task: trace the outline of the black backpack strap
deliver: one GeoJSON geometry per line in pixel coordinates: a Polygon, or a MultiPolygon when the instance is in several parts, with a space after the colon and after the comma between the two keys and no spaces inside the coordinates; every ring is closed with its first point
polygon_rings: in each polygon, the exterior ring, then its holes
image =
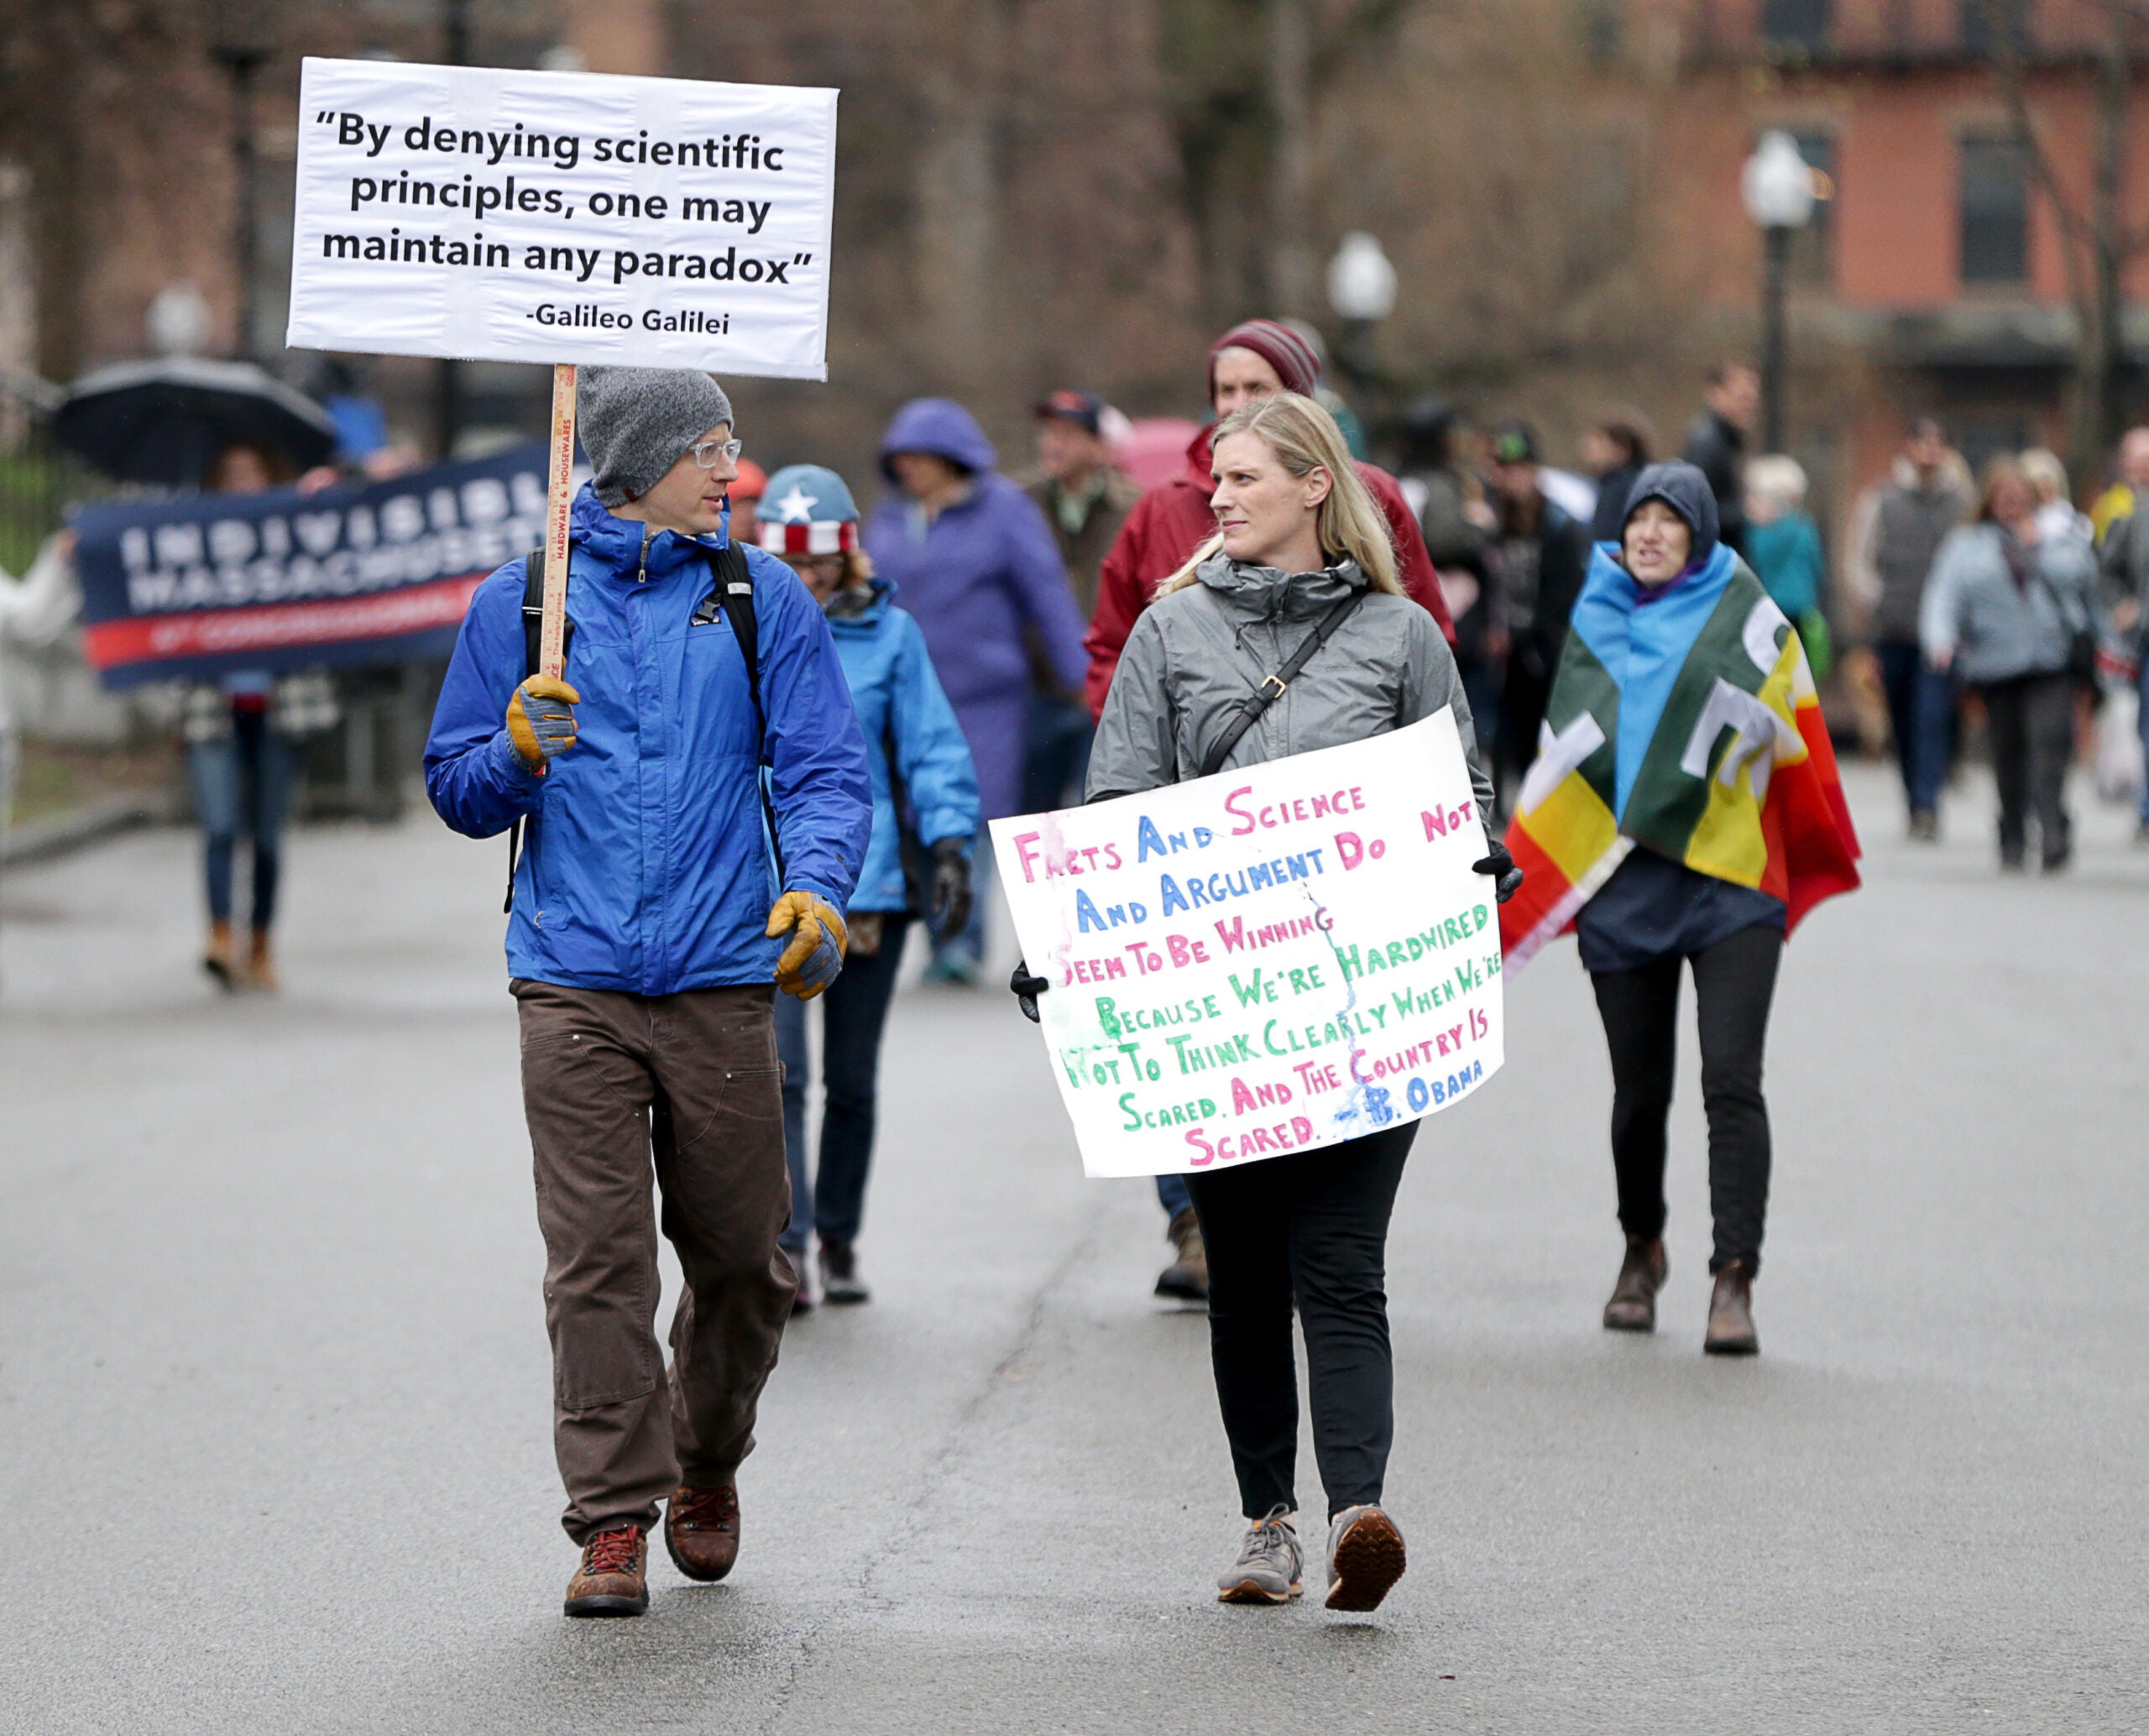
{"type": "Polygon", "coordinates": [[[714,588],[695,609],[690,625],[711,625],[721,614],[729,620],[745,666],[756,728],[756,782],[771,848],[774,854],[780,883],[787,877],[768,776],[767,726],[760,677],[758,630],[752,579],[743,546],[731,540],[720,550],[701,545],[714,582],[714,588]]]}
{"type": "MultiPolygon", "coordinates": [[[[522,609],[525,643],[524,680],[539,672],[542,626],[545,552],[541,547],[530,551],[524,557],[525,581],[522,609]]],[[[528,816],[518,816],[508,832],[509,866],[507,891],[502,910],[511,911],[515,874],[522,851],[526,846],[530,820],[528,816]]],[[[563,624],[562,665],[574,631],[571,618],[563,624]]]]}
{"type": "Polygon", "coordinates": [[[1259,719],[1370,593],[1370,586],[1357,587],[1325,613],[1312,631],[1277,672],[1266,677],[1236,712],[1203,759],[1200,776],[1209,776],[1220,771],[1244,734],[1259,719]]]}

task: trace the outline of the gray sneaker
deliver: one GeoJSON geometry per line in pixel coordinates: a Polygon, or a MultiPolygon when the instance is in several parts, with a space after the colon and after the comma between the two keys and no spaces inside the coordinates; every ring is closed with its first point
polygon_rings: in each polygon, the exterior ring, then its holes
{"type": "Polygon", "coordinates": [[[1406,1556],[1403,1537],[1391,1519],[1378,1506],[1362,1505],[1345,1508],[1332,1520],[1326,1552],[1328,1587],[1325,1608],[1361,1613],[1376,1608],[1405,1571],[1406,1556]]]}
{"type": "Polygon", "coordinates": [[[1264,1519],[1250,1525],[1237,1562],[1218,1579],[1218,1601],[1237,1603],[1282,1603],[1301,1595],[1302,1549],[1293,1519],[1286,1507],[1278,1504],[1264,1519]]]}

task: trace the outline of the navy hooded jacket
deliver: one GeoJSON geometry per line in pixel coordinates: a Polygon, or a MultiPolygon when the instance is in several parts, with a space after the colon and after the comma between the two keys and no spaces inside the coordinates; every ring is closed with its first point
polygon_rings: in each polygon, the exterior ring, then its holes
{"type": "Polygon", "coordinates": [[[426,788],[448,825],[472,837],[495,836],[525,813],[535,821],[515,877],[506,946],[510,975],[563,986],[649,995],[770,982],[783,941],[764,936],[768,911],[782,889],[808,890],[841,910],[855,886],[871,833],[874,803],[863,739],[829,628],[809,593],[781,561],[750,547],[772,797],[787,872],[780,888],[767,849],[756,787],[756,731],[745,667],[727,615],[700,625],[689,620],[714,583],[700,545],[668,531],[644,541],[644,526],[609,513],[585,485],[573,503],[567,613],[573,627],[564,675],[580,694],[578,743],[534,775],[510,744],[504,714],[525,671],[523,562],[510,562],[479,585],[462,627],[425,752],[426,788]]]}

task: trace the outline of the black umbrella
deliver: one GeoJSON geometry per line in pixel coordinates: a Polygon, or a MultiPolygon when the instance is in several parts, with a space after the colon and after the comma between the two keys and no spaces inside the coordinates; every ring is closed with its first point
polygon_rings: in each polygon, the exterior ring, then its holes
{"type": "Polygon", "coordinates": [[[92,371],[74,383],[53,416],[52,432],[59,442],[118,480],[187,487],[204,486],[215,460],[231,445],[248,442],[285,457],[301,471],[326,461],[337,444],[337,428],[324,409],[253,363],[177,356],[117,364],[92,371]]]}

